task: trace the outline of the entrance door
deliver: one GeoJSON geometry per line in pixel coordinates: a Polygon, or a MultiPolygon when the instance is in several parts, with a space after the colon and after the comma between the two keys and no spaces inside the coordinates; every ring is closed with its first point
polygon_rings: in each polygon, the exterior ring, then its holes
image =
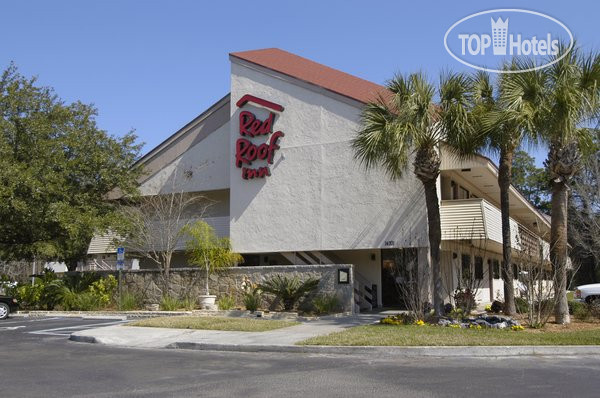
{"type": "Polygon", "coordinates": [[[404,298],[405,290],[401,287],[405,282],[416,276],[418,267],[417,258],[417,249],[409,248],[405,249],[382,249],[381,253],[382,261],[382,270],[381,274],[382,282],[382,305],[385,307],[394,307],[402,309],[407,309],[404,298]]]}
{"type": "Polygon", "coordinates": [[[401,295],[396,282],[395,269],[397,268],[394,259],[382,259],[382,271],[381,275],[382,285],[382,303],[383,307],[400,307],[402,303],[400,299],[401,295]]]}

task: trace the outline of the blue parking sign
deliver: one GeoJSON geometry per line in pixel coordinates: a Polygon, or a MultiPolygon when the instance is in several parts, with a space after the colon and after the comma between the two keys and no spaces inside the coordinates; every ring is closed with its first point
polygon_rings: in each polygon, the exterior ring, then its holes
{"type": "Polygon", "coordinates": [[[117,247],[117,270],[121,270],[124,268],[125,250],[123,247],[119,247],[118,249],[117,247]]]}

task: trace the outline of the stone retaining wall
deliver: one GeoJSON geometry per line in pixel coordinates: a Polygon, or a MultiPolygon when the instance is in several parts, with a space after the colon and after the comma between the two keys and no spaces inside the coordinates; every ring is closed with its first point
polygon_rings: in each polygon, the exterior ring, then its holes
{"type": "MultiPolygon", "coordinates": [[[[224,295],[230,295],[236,297],[236,306],[243,307],[243,285],[261,283],[278,274],[290,277],[298,276],[302,281],[310,277],[320,279],[318,289],[301,301],[298,307],[303,310],[310,310],[312,298],[319,294],[337,295],[341,305],[340,311],[351,312],[353,308],[353,266],[348,264],[329,264],[325,265],[260,266],[240,267],[231,267],[209,276],[209,286],[210,294],[217,295],[217,300],[224,295]],[[338,269],[350,269],[350,284],[339,284],[337,279],[338,275],[338,269]]],[[[128,270],[122,271],[122,277],[123,289],[141,295],[145,303],[159,303],[164,293],[164,279],[158,270],[141,269],[143,270],[128,270]]],[[[181,268],[170,270],[170,295],[177,298],[190,297],[196,297],[204,293],[205,272],[197,269],[181,268]]],[[[263,308],[274,310],[281,308],[278,302],[271,295],[263,294],[263,308]]],[[[113,271],[101,272],[108,273],[118,275],[113,271]]]]}

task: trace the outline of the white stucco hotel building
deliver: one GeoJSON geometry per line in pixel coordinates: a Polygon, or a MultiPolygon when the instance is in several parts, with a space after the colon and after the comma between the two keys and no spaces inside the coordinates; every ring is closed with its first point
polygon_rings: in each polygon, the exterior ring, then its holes
{"type": "MultiPolygon", "coordinates": [[[[139,160],[147,175],[139,182],[142,195],[154,195],[167,192],[174,186],[185,186],[185,191],[203,194],[216,202],[204,217],[222,236],[230,236],[234,250],[244,255],[246,265],[271,265],[337,263],[352,264],[359,289],[373,290],[372,303],[363,303],[362,307],[398,305],[398,294],[391,269],[413,259],[422,266],[428,263],[427,217],[423,188],[410,169],[400,181],[392,182],[382,170],[365,170],[355,159],[351,144],[360,127],[359,120],[362,107],[384,87],[278,49],[265,49],[231,54],[231,91],[139,160]]],[[[446,156],[442,148],[442,170],[438,182],[443,237],[442,268],[448,293],[456,287],[460,270],[470,266],[481,283],[479,299],[486,303],[503,294],[503,283],[499,274],[502,241],[496,166],[483,156],[459,163],[446,156]]],[[[550,222],[515,190],[510,189],[513,247],[519,249],[549,236],[550,222]]],[[[95,264],[109,264],[115,253],[104,237],[95,237],[88,251],[95,264]]],[[[182,252],[176,256],[173,266],[186,266],[182,252]]]]}

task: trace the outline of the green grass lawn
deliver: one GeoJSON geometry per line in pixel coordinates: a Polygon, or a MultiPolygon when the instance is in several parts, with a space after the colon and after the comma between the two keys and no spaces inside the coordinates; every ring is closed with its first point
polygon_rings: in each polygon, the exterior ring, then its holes
{"type": "Polygon", "coordinates": [[[446,327],[406,325],[397,326],[393,325],[367,325],[350,328],[344,331],[316,337],[300,342],[301,345],[328,345],[351,346],[490,346],[513,345],[600,345],[600,329],[564,331],[525,330],[521,331],[491,329],[459,329],[446,327]]]}
{"type": "Polygon", "coordinates": [[[271,320],[248,318],[205,317],[191,316],[175,316],[171,317],[162,317],[146,319],[127,324],[130,326],[154,327],[165,328],[190,329],[214,330],[227,331],[236,331],[259,332],[283,328],[299,324],[298,322],[277,320],[271,320]]]}

